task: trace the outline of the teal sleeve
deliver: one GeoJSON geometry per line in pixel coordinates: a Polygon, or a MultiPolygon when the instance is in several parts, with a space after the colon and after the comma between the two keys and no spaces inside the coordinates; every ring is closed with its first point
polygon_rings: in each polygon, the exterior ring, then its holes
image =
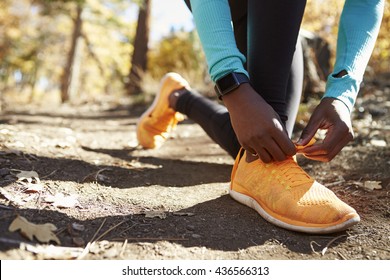
{"type": "Polygon", "coordinates": [[[230,10],[228,0],[191,0],[191,6],[195,24],[206,56],[210,77],[214,82],[223,76],[231,72],[243,73],[249,76],[243,65],[246,60],[245,56],[238,50],[234,36],[230,10]]]}
{"type": "Polygon", "coordinates": [[[346,0],[341,16],[339,26],[336,55],[336,60],[333,73],[328,77],[325,94],[322,98],[329,97],[336,98],[344,102],[351,112],[357,97],[358,91],[363,78],[364,73],[375,44],[383,14],[384,8],[384,0],[346,0]],[[343,70],[346,70],[348,74],[340,78],[333,76],[343,70]]]}

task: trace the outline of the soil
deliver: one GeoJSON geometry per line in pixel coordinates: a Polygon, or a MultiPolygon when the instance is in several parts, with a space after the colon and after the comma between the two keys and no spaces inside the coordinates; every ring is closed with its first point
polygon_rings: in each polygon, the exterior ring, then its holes
{"type": "Polygon", "coordinates": [[[361,223],[346,231],[327,235],[309,235],[281,229],[263,220],[255,211],[232,200],[228,194],[229,179],[233,161],[224,150],[210,140],[200,127],[188,120],[179,125],[173,137],[157,150],[144,150],[136,146],[135,125],[145,106],[81,105],[74,106],[64,105],[54,109],[31,106],[9,108],[0,119],[0,259],[258,259],[390,259],[390,172],[390,121],[387,115],[390,109],[390,89],[368,90],[358,102],[354,118],[356,137],[331,163],[319,163],[298,156],[298,162],[311,175],[331,189],[342,199],[356,209],[361,216],[361,223]],[[53,223],[57,229],[55,233],[62,244],[49,244],[25,238],[18,231],[12,232],[7,229],[18,215],[35,224],[53,223]],[[71,207],[51,202],[46,198],[59,193],[76,199],[71,207]],[[29,183],[15,177],[17,170],[36,171],[40,178],[29,183]],[[30,187],[35,183],[42,186],[38,191],[30,187]]]}

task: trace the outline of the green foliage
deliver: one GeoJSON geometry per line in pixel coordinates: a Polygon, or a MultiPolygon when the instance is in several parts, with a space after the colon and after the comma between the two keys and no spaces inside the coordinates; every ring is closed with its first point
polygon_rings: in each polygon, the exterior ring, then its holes
{"type": "Polygon", "coordinates": [[[81,82],[79,90],[85,98],[96,96],[100,93],[119,92],[123,91],[123,79],[128,73],[130,57],[132,50],[131,42],[133,37],[134,29],[134,23],[128,21],[126,11],[138,7],[129,1],[111,0],[19,0],[1,0],[0,8],[0,92],[24,92],[35,95],[40,95],[54,93],[58,95],[60,80],[64,67],[69,49],[77,5],[82,5],[83,9],[82,20],[83,18],[82,36],[81,67],[78,78],[81,82]]]}
{"type": "Polygon", "coordinates": [[[154,48],[149,51],[148,62],[148,71],[155,79],[159,79],[168,72],[173,71],[180,73],[190,79],[192,83],[203,84],[206,76],[207,76],[207,67],[205,59],[198,36],[197,35],[196,31],[188,32],[179,31],[175,32],[172,31],[170,35],[162,39],[154,48]]]}
{"type": "MultiPolygon", "coordinates": [[[[333,50],[333,55],[336,48],[336,43],[339,19],[345,1],[331,0],[308,0],[303,21],[303,28],[314,32],[318,34],[329,42],[333,50]]],[[[377,40],[376,45],[369,63],[369,67],[376,72],[389,72],[390,68],[390,5],[389,1],[385,1],[385,10],[379,35],[377,40]]]]}

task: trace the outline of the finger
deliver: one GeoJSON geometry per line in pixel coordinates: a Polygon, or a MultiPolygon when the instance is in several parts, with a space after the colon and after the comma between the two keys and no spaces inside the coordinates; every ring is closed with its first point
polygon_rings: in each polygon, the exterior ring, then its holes
{"type": "Polygon", "coordinates": [[[321,125],[321,122],[318,120],[317,119],[314,114],[313,114],[309,121],[307,125],[302,132],[300,137],[298,141],[297,140],[297,145],[303,146],[307,145],[314,136],[321,125]]]}
{"type": "MultiPolygon", "coordinates": [[[[283,154],[288,156],[292,156],[296,154],[296,149],[294,144],[288,136],[288,135],[282,132],[280,133],[276,133],[276,134],[272,136],[274,141],[277,146],[278,144],[278,150],[282,152],[283,154]]],[[[278,156],[276,154],[274,158],[280,161],[284,159],[279,159],[277,158],[282,158],[278,156]]],[[[271,154],[274,156],[272,153],[271,154]]],[[[285,155],[284,158],[285,160],[285,155]]]]}
{"type": "Polygon", "coordinates": [[[314,160],[327,162],[332,160],[348,143],[350,141],[350,137],[347,135],[334,146],[329,146],[325,144],[313,145],[315,146],[308,147],[302,150],[303,155],[306,157],[314,160]]]}
{"type": "Polygon", "coordinates": [[[261,160],[265,163],[269,163],[272,162],[272,156],[264,149],[262,149],[258,151],[258,155],[261,160]]]}
{"type": "Polygon", "coordinates": [[[304,154],[305,157],[312,160],[323,162],[329,162],[329,161],[326,156],[322,155],[314,156],[304,154]]]}
{"type": "MultiPolygon", "coordinates": [[[[272,139],[265,147],[266,150],[275,161],[282,161],[286,159],[286,155],[285,153],[277,143],[272,139]]],[[[295,153],[295,148],[294,151],[295,153]]]]}

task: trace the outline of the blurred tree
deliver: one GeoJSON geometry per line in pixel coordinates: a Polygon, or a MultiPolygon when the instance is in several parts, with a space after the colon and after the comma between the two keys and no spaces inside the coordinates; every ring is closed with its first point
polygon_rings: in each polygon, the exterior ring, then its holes
{"type": "Polygon", "coordinates": [[[208,77],[206,60],[196,31],[186,32],[182,30],[177,31],[172,30],[170,34],[162,39],[154,48],[150,50],[148,57],[148,71],[152,77],[159,80],[162,76],[168,72],[174,71],[180,73],[191,81],[191,84],[196,84],[196,88],[199,90],[204,87],[207,82],[208,77]]]}
{"type": "Polygon", "coordinates": [[[150,27],[151,15],[151,0],[143,0],[140,4],[139,9],[139,13],[138,17],[137,28],[134,43],[134,49],[131,61],[131,67],[128,80],[127,91],[129,95],[135,94],[141,92],[141,86],[140,86],[142,74],[145,73],[147,66],[147,54],[148,48],[150,27]]]}
{"type": "Polygon", "coordinates": [[[69,51],[67,55],[67,59],[63,73],[61,77],[61,101],[64,102],[69,101],[70,96],[74,96],[74,92],[78,89],[74,85],[79,77],[75,77],[74,73],[76,72],[76,65],[80,65],[81,56],[80,52],[81,44],[81,34],[83,19],[82,20],[83,4],[81,3],[77,3],[76,8],[76,17],[74,21],[74,25],[72,33],[71,44],[69,51]],[[69,91],[72,90],[72,92],[69,91]]]}

